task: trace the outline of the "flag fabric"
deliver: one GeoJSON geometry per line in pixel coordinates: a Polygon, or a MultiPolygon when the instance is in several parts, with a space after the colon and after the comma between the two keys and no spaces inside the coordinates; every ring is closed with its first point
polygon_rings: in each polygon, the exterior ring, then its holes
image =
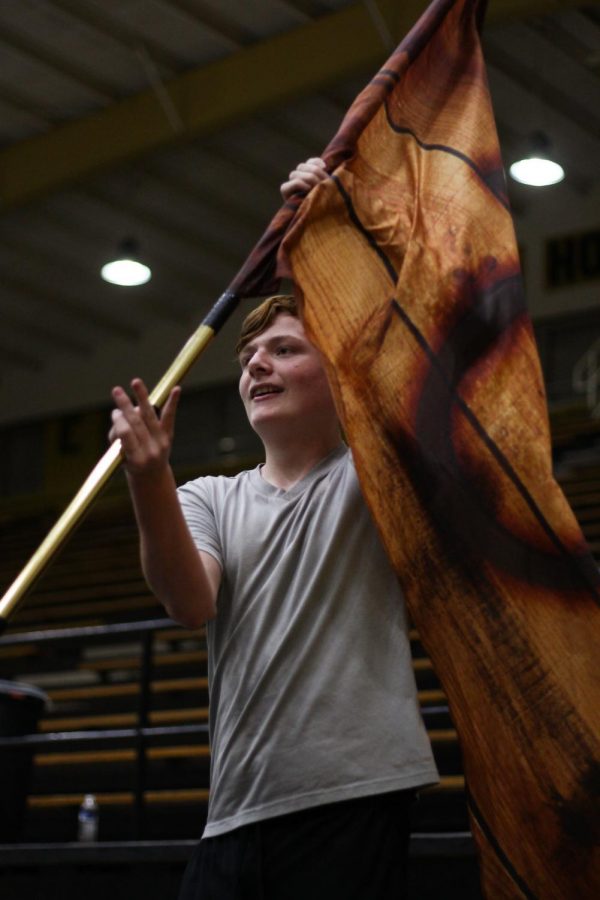
{"type": "Polygon", "coordinates": [[[280,267],[295,279],[307,332],[323,353],[345,433],[353,451],[362,488],[404,589],[409,610],[446,693],[461,743],[472,829],[479,851],[483,888],[487,898],[595,898],[600,896],[599,817],[600,765],[600,696],[599,691],[600,577],[578,525],[552,473],[551,448],[542,375],[524,300],[517,249],[479,39],[484,4],[475,0],[436,0],[352,106],[324,155],[331,176],[302,202],[280,248],[280,267]]]}

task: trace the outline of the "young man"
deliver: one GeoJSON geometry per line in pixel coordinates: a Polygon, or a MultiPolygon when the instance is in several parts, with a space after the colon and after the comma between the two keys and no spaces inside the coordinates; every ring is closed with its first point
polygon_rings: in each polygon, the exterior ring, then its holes
{"type": "MultiPolygon", "coordinates": [[[[174,389],[159,419],[150,405],[144,384],[137,378],[132,383],[136,407],[121,388],[115,388],[112,438],[122,439],[127,475],[140,531],[142,563],[149,584],[172,617],[191,628],[208,621],[211,748],[211,794],[205,833],[188,867],[180,896],[186,900],[301,900],[398,900],[403,894],[410,808],[415,789],[438,779],[418,707],[402,596],[361,495],[350,452],[341,439],[335,408],[319,353],[307,340],[292,297],[274,297],[264,302],[245,319],[237,350],[241,365],[240,392],[250,423],[265,445],[265,464],[237,476],[200,478],[177,489],[168,461],[179,390],[174,389]]],[[[321,161],[310,161],[293,173],[284,188],[287,193],[323,178],[321,161]]]]}

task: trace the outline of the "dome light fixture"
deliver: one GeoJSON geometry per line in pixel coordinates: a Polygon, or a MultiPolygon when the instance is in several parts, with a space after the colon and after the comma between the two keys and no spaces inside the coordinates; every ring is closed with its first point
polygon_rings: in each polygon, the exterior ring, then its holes
{"type": "Polygon", "coordinates": [[[550,142],[546,135],[541,132],[535,132],[530,139],[530,155],[512,163],[509,170],[511,177],[520,183],[536,187],[553,185],[563,180],[565,176],[564,168],[557,162],[550,158],[550,142]]]}
{"type": "Polygon", "coordinates": [[[105,264],[101,269],[101,277],[109,283],[128,287],[142,285],[150,280],[152,273],[149,267],[139,260],[139,247],[137,241],[131,237],[122,241],[118,247],[118,258],[105,264]]]}

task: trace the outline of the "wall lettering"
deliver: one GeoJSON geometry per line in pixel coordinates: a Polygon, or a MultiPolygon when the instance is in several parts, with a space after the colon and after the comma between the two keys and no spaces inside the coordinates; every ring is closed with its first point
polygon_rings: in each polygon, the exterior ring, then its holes
{"type": "Polygon", "coordinates": [[[546,243],[546,281],[549,288],[561,287],[596,279],[600,279],[600,229],[586,233],[549,239],[546,243]]]}

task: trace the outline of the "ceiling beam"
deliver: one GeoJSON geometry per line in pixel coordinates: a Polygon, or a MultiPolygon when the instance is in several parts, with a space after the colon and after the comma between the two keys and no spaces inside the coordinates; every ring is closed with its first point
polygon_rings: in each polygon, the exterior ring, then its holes
{"type": "MultiPolygon", "coordinates": [[[[59,321],[62,315],[77,329],[89,329],[97,335],[98,330],[114,337],[119,337],[125,340],[139,340],[140,330],[129,325],[116,316],[83,304],[80,300],[65,296],[64,289],[40,288],[29,271],[26,277],[14,271],[14,266],[0,261],[0,281],[3,291],[8,291],[23,298],[23,306],[34,306],[39,312],[40,322],[49,310],[53,310],[55,321],[59,321]]],[[[1,243],[7,243],[5,236],[1,243]]]]}
{"type": "Polygon", "coordinates": [[[27,352],[23,352],[5,344],[0,344],[0,357],[1,361],[0,365],[2,369],[11,368],[15,367],[35,372],[41,371],[44,366],[43,362],[37,357],[27,352]]]}
{"type": "MultiPolygon", "coordinates": [[[[172,143],[217,131],[266,109],[322,89],[356,73],[376,69],[388,55],[379,32],[364,3],[358,3],[230,55],[224,59],[171,79],[165,87],[183,128],[174,131],[155,91],[148,90],[85,118],[55,128],[39,136],[19,142],[0,151],[0,205],[4,210],[28,203],[43,194],[56,190],[101,170],[114,167],[172,143]]],[[[523,18],[579,5],[577,0],[491,0],[487,21],[519,17],[523,18]]],[[[409,30],[428,3],[424,0],[378,0],[391,32],[398,38],[409,30]]]]}
{"type": "Polygon", "coordinates": [[[600,134],[600,116],[596,115],[587,105],[578,102],[571,93],[548,83],[537,69],[527,61],[521,61],[511,57],[502,47],[488,42],[486,49],[486,58],[488,67],[492,66],[517,85],[536,97],[542,103],[576,125],[591,137],[596,139],[600,134]]]}

